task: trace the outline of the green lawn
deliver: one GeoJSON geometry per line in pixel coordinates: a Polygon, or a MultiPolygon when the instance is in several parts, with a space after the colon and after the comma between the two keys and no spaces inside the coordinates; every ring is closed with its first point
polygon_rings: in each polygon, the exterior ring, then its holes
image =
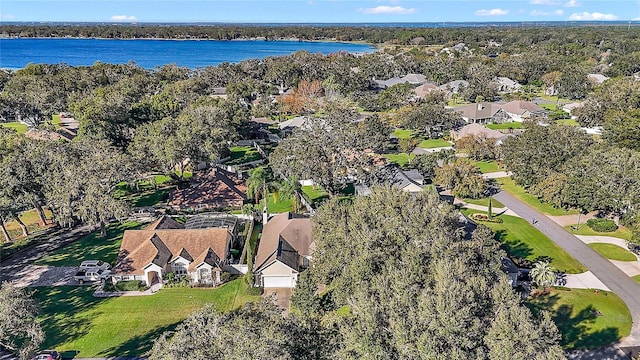
{"type": "MultiPolygon", "coordinates": [[[[44,228],[43,224],[40,221],[40,219],[36,210],[32,209],[33,210],[26,211],[19,215],[20,219],[26,226],[29,233],[35,232],[40,230],[44,228]]],[[[18,237],[22,236],[22,231],[19,225],[14,219],[5,223],[5,227],[10,236],[12,240],[16,240],[18,237]]],[[[45,216],[48,220],[52,218],[52,214],[50,210],[45,209],[45,216]]],[[[4,237],[0,236],[0,243],[4,241],[4,237]]],[[[49,222],[47,226],[50,226],[49,222]]]]}
{"type": "Polygon", "coordinates": [[[19,134],[23,134],[27,132],[28,128],[29,127],[25,124],[17,122],[9,122],[5,123],[0,123],[0,125],[4,127],[5,128],[13,129],[14,130],[19,134]]]}
{"type": "Polygon", "coordinates": [[[635,275],[637,276],[633,276],[632,279],[638,283],[640,284],[640,275],[635,275]]]}
{"type": "Polygon", "coordinates": [[[581,223],[578,229],[578,224],[571,225],[565,226],[565,229],[570,232],[577,235],[598,236],[609,236],[623,239],[629,241],[631,238],[632,234],[631,230],[625,227],[619,226],[617,230],[613,232],[597,232],[592,229],[584,223],[581,223]]]}
{"type": "Polygon", "coordinates": [[[548,203],[543,203],[535,196],[528,193],[525,189],[518,185],[510,178],[500,178],[495,180],[497,180],[501,188],[540,212],[555,216],[571,214],[578,214],[577,210],[568,211],[563,209],[559,209],[548,203]]]}
{"type": "Polygon", "coordinates": [[[612,292],[600,291],[596,294],[592,289],[567,289],[559,288],[553,290],[548,294],[534,297],[529,299],[526,304],[535,313],[544,310],[550,311],[554,320],[562,335],[561,345],[567,349],[589,349],[608,345],[629,334],[631,327],[631,316],[628,309],[622,300],[612,292]]]}
{"type": "Polygon", "coordinates": [[[122,182],[118,184],[114,193],[114,197],[126,200],[132,207],[139,207],[152,206],[167,201],[170,193],[175,187],[174,185],[169,185],[171,178],[165,175],[156,175],[155,179],[157,187],[155,190],[149,181],[141,181],[139,184],[140,191],[138,192],[130,188],[126,182],[122,182]]]}
{"type": "Polygon", "coordinates": [[[53,114],[52,117],[51,124],[57,127],[58,129],[58,126],[61,120],[61,118],[60,114],[53,114]]]}
{"type": "Polygon", "coordinates": [[[313,203],[318,202],[316,201],[321,201],[329,197],[329,196],[328,192],[327,192],[319,186],[302,186],[301,189],[307,198],[309,200],[313,203]]]}
{"type": "Polygon", "coordinates": [[[451,147],[452,145],[451,143],[442,139],[429,139],[427,140],[423,140],[416,146],[418,147],[427,149],[434,148],[447,147],[451,147]]]}
{"type": "MultiPolygon", "coordinates": [[[[486,197],[485,198],[475,199],[467,198],[461,199],[465,202],[471,204],[479,205],[488,207],[489,203],[489,199],[490,198],[486,197]]],[[[494,209],[497,208],[503,208],[504,206],[502,203],[495,199],[492,199],[492,206],[494,209]]]]}
{"type": "Polygon", "coordinates": [[[244,146],[240,147],[230,147],[231,154],[230,155],[231,159],[224,163],[227,165],[236,165],[245,163],[250,162],[261,159],[261,156],[256,149],[252,146],[244,146]]]}
{"type": "MultiPolygon", "coordinates": [[[[542,257],[547,257],[551,259],[551,265],[556,269],[568,273],[581,273],[588,270],[582,264],[573,258],[561,248],[537,229],[522,218],[505,215],[501,215],[502,223],[497,223],[481,222],[496,232],[496,239],[502,243],[505,250],[512,256],[517,258],[526,259],[533,262],[542,257]]],[[[481,211],[469,209],[462,209],[462,212],[468,215],[475,213],[486,213],[481,211]]]]}
{"type": "Polygon", "coordinates": [[[572,119],[561,119],[555,121],[555,124],[565,126],[579,127],[580,125],[576,120],[572,119]]]}
{"type": "Polygon", "coordinates": [[[412,154],[409,155],[405,153],[398,153],[396,154],[384,154],[383,156],[389,160],[390,162],[395,163],[402,167],[404,167],[408,162],[409,164],[409,159],[414,159],[416,155],[412,154]]]}
{"type": "Polygon", "coordinates": [[[250,301],[256,301],[260,297],[247,295],[247,286],[242,279],[236,279],[217,289],[175,288],[163,289],[151,296],[100,298],[93,298],[94,287],[42,287],[35,290],[34,297],[42,308],[42,314],[39,319],[47,337],[41,348],[54,348],[59,351],[78,351],[76,357],[88,357],[137,356],[149,351],[155,339],[162,333],[173,329],[190,314],[209,302],[222,312],[237,308],[250,301]]]}
{"type": "Polygon", "coordinates": [[[250,270],[252,270],[253,262],[256,251],[256,247],[258,240],[261,236],[263,227],[263,223],[254,222],[254,226],[252,234],[249,240],[246,256],[246,262],[250,270]]]}
{"type": "Polygon", "coordinates": [[[396,129],[395,131],[394,129],[393,135],[399,139],[408,139],[413,137],[413,133],[412,130],[400,129],[396,129]]]}
{"type": "Polygon", "coordinates": [[[99,231],[94,232],[84,237],[48,254],[36,261],[37,265],[62,266],[79,266],[83,260],[102,260],[114,266],[116,261],[123,235],[125,230],[141,228],[143,225],[136,222],[128,222],[120,224],[110,224],[107,229],[107,239],[101,239],[99,231]]]}
{"type": "Polygon", "coordinates": [[[544,103],[540,103],[539,106],[549,111],[554,111],[558,110],[558,105],[556,104],[544,103]]]}
{"type": "Polygon", "coordinates": [[[606,258],[611,260],[624,261],[636,261],[638,260],[634,254],[627,250],[619,246],[614,244],[602,243],[590,243],[587,245],[606,258]]]}
{"type": "Polygon", "coordinates": [[[524,128],[521,122],[507,122],[509,123],[493,124],[486,124],[485,126],[490,129],[497,130],[519,129],[520,129],[524,128]]]}
{"type": "MultiPolygon", "coordinates": [[[[273,193],[270,193],[268,199],[268,212],[273,214],[274,213],[279,213],[292,211],[293,207],[292,199],[279,196],[274,197],[273,193]]],[[[264,205],[264,202],[261,202],[262,206],[264,205]]]]}
{"type": "Polygon", "coordinates": [[[476,161],[475,164],[479,169],[481,173],[488,173],[504,171],[504,168],[494,160],[488,161],[486,161],[482,160],[484,161],[476,161]]]}

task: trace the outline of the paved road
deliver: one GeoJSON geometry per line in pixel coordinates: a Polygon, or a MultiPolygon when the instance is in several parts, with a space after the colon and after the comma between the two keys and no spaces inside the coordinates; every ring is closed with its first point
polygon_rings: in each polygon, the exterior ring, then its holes
{"type": "Polygon", "coordinates": [[[630,336],[622,340],[620,346],[640,346],[640,285],[633,280],[608,260],[600,255],[575,236],[571,234],[552,220],[506,192],[502,191],[493,196],[523,218],[530,222],[534,219],[538,221],[535,226],[543,233],[589,269],[598,279],[621,298],[629,309],[633,320],[633,324],[630,336]]]}
{"type": "Polygon", "coordinates": [[[86,225],[54,235],[34,246],[23,250],[12,255],[7,259],[0,263],[0,281],[10,281],[15,280],[15,276],[22,270],[44,255],[80,238],[91,232],[92,227],[86,225]]]}

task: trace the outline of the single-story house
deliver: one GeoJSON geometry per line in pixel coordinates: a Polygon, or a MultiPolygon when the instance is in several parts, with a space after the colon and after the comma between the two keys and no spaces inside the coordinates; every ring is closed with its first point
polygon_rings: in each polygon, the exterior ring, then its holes
{"type": "Polygon", "coordinates": [[[504,134],[499,131],[490,129],[480,124],[476,123],[472,123],[465,126],[461,128],[457,131],[451,131],[451,137],[457,141],[457,140],[467,136],[485,137],[486,138],[502,139],[509,135],[504,134]]]}
{"type": "Polygon", "coordinates": [[[517,266],[513,262],[512,260],[507,257],[501,257],[501,269],[508,277],[509,284],[513,287],[517,287],[518,283],[519,270],[517,266]]]}
{"type": "Polygon", "coordinates": [[[409,83],[413,85],[418,85],[426,82],[426,77],[421,74],[407,74],[401,78],[397,77],[393,77],[389,79],[385,80],[374,80],[375,87],[382,90],[393,86],[399,84],[409,83]]]}
{"type": "Polygon", "coordinates": [[[411,73],[413,74],[408,74],[401,78],[404,82],[407,82],[416,85],[422,84],[426,82],[426,78],[424,75],[420,74],[415,74],[411,73]]]}
{"type": "Polygon", "coordinates": [[[517,92],[522,86],[518,82],[507,77],[498,77],[494,80],[498,85],[498,91],[501,92],[506,93],[510,93],[517,92]]]}
{"type": "Polygon", "coordinates": [[[502,109],[502,105],[489,102],[481,102],[483,103],[478,103],[455,107],[452,109],[461,114],[462,118],[468,123],[477,123],[481,124],[494,123],[501,123],[508,122],[510,119],[509,115],[502,109]]]}
{"type": "Polygon", "coordinates": [[[441,91],[437,85],[430,83],[425,83],[413,89],[416,95],[416,96],[422,99],[426,97],[429,93],[434,92],[439,92],[441,91]]]}
{"type": "Polygon", "coordinates": [[[311,229],[311,220],[307,217],[287,212],[276,215],[269,219],[264,225],[256,253],[254,264],[255,284],[265,288],[292,288],[296,286],[299,273],[309,267],[314,246],[311,229]]]}
{"type": "Polygon", "coordinates": [[[424,182],[424,177],[415,169],[413,169],[406,171],[399,169],[396,173],[394,177],[394,182],[393,186],[395,186],[406,192],[413,193],[421,192],[423,190],[424,182]]]}
{"type": "Polygon", "coordinates": [[[575,109],[579,108],[583,106],[584,106],[584,102],[572,102],[574,103],[569,103],[562,106],[562,110],[570,114],[572,119],[578,118],[574,114],[575,109]]]}
{"type": "Polygon", "coordinates": [[[201,284],[216,285],[220,283],[220,274],[227,263],[232,239],[230,231],[226,228],[184,229],[183,225],[168,217],[164,216],[142,230],[125,230],[116,265],[112,270],[112,281],[140,280],[148,286],[162,282],[169,272],[173,272],[178,276],[183,276],[194,283],[201,284]]]}
{"type": "Polygon", "coordinates": [[[606,76],[601,74],[587,74],[587,78],[596,85],[602,84],[605,81],[609,79],[610,78],[606,76]]]}
{"type": "Polygon", "coordinates": [[[218,98],[227,99],[228,97],[226,90],[226,87],[214,87],[212,90],[211,97],[216,98],[218,98]]]}
{"type": "Polygon", "coordinates": [[[456,80],[449,82],[438,87],[442,91],[449,91],[453,93],[458,93],[463,90],[469,87],[469,82],[468,82],[464,80],[456,80]]]}
{"type": "Polygon", "coordinates": [[[545,109],[534,103],[529,101],[515,100],[501,105],[502,109],[505,111],[512,121],[519,122],[530,120],[543,121],[547,119],[548,113],[545,109]]]}
{"type": "Polygon", "coordinates": [[[170,193],[168,205],[176,210],[180,210],[195,211],[203,209],[212,209],[241,208],[246,198],[246,187],[245,180],[239,178],[237,174],[223,170],[217,167],[213,167],[212,169],[199,172],[193,177],[191,181],[192,185],[185,189],[176,189],[170,193]]]}

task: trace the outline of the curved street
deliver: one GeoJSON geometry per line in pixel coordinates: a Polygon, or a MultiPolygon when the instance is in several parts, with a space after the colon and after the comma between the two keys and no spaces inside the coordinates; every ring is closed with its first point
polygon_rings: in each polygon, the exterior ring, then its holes
{"type": "Polygon", "coordinates": [[[625,302],[631,314],[633,323],[630,335],[620,341],[619,347],[635,347],[640,346],[640,284],[637,283],[610,261],[593,250],[581,240],[566,230],[551,219],[505,191],[502,191],[493,196],[499,201],[521,217],[531,222],[533,218],[537,220],[536,227],[573,257],[584,265],[605,285],[625,302]]]}

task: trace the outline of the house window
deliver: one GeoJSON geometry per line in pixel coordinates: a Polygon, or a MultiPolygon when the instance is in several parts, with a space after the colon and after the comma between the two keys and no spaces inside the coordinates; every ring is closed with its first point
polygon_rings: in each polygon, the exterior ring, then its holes
{"type": "Polygon", "coordinates": [[[187,273],[187,268],[186,264],[177,262],[172,265],[173,270],[176,275],[186,275],[187,273]]]}
{"type": "Polygon", "coordinates": [[[211,271],[208,269],[204,268],[199,270],[199,278],[202,280],[210,280],[212,279],[211,275],[211,271]]]}

